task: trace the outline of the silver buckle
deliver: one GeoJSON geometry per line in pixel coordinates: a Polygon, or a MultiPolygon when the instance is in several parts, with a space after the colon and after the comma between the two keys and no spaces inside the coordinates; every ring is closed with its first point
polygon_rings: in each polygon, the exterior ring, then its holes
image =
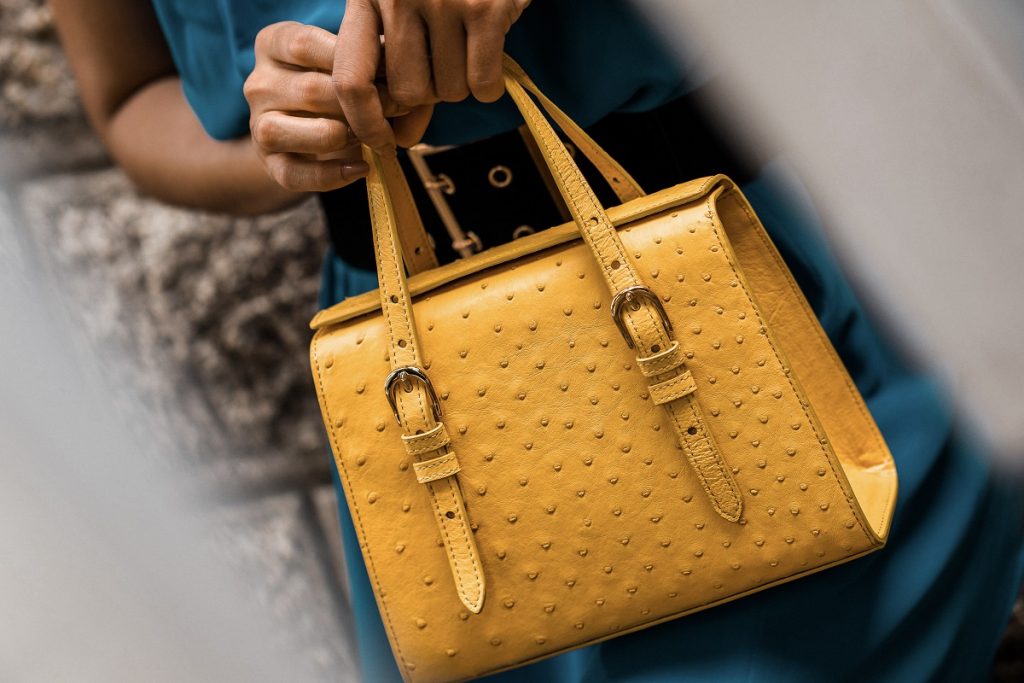
{"type": "Polygon", "coordinates": [[[424,386],[427,392],[435,421],[441,422],[442,412],[436,392],[431,382],[423,370],[414,366],[407,366],[392,370],[385,379],[384,388],[388,401],[396,420],[400,426],[402,424],[395,395],[396,388],[400,383],[407,392],[412,392],[411,377],[419,380],[424,386]]]}
{"type": "Polygon", "coordinates": [[[634,348],[635,344],[629,333],[622,316],[623,306],[628,304],[632,311],[639,310],[641,298],[652,304],[658,312],[662,324],[668,333],[672,333],[672,325],[662,302],[648,287],[640,285],[624,288],[615,294],[611,303],[611,314],[618,328],[630,349],[634,348]]]}
{"type": "Polygon", "coordinates": [[[471,231],[463,231],[444,196],[456,193],[454,181],[445,174],[434,175],[426,161],[427,156],[451,150],[454,146],[436,146],[420,143],[408,149],[408,156],[437,213],[445,227],[452,241],[452,248],[462,257],[467,257],[482,250],[483,244],[479,237],[471,231]]]}

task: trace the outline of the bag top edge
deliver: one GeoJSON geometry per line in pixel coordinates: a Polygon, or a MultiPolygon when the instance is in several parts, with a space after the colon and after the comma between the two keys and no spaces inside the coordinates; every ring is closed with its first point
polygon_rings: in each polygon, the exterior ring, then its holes
{"type": "MultiPolygon", "coordinates": [[[[420,296],[439,287],[484,270],[580,238],[576,224],[569,222],[496,246],[474,255],[415,275],[407,279],[411,296],[420,296]]],[[[607,209],[608,216],[617,228],[668,208],[703,198],[721,184],[732,185],[732,181],[722,174],[685,182],[607,209]]],[[[342,301],[318,312],[310,323],[310,328],[315,331],[365,315],[381,309],[379,289],[373,289],[342,301]]]]}

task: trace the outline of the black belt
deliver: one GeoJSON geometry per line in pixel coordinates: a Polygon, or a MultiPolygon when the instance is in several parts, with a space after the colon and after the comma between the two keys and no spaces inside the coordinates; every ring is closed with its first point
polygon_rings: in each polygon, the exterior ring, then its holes
{"type": "MultiPolygon", "coordinates": [[[[456,259],[462,253],[482,250],[568,220],[559,201],[555,200],[554,190],[519,129],[465,145],[440,148],[421,146],[399,154],[426,229],[435,242],[438,259],[443,263],[456,259]],[[444,222],[456,221],[455,231],[466,236],[462,244],[453,244],[452,227],[444,222]],[[431,198],[427,187],[435,187],[435,198],[431,198]]],[[[645,190],[653,191],[702,176],[724,173],[741,183],[753,177],[754,165],[735,150],[701,109],[699,93],[692,93],[647,112],[611,114],[587,129],[594,139],[628,170],[645,190]]],[[[338,256],[352,266],[373,271],[375,264],[365,188],[359,183],[319,195],[327,218],[331,241],[338,256]]],[[[573,155],[603,204],[611,206],[618,202],[597,171],[581,154],[573,155]]]]}

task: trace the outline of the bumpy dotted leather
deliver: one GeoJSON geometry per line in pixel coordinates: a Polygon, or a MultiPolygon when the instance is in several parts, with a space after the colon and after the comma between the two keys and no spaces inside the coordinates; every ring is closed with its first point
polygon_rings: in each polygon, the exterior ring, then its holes
{"type": "Polygon", "coordinates": [[[318,315],[310,354],[320,402],[375,595],[400,669],[408,681],[460,680],[505,669],[693,612],[857,557],[884,545],[897,488],[893,461],[856,389],[747,202],[727,178],[711,178],[638,198],[611,212],[621,244],[614,256],[662,299],[674,328],[673,341],[652,321],[630,323],[640,349],[627,348],[609,315],[608,276],[590,248],[564,225],[403,281],[394,234],[378,245],[384,286],[374,307],[371,295],[354,298],[318,315]],[[437,389],[449,443],[418,458],[408,453],[402,437],[424,436],[436,427],[418,383],[397,392],[403,426],[396,424],[382,387],[391,369],[416,362],[426,371],[437,389]],[[723,484],[701,473],[704,440],[714,441],[745,504],[735,523],[721,514],[707,489],[723,484]],[[697,390],[658,408],[651,388],[688,372],[697,390]],[[431,461],[458,471],[422,484],[431,461]],[[675,434],[682,427],[696,430],[685,449],[675,434]],[[402,300],[412,292],[408,316],[402,300]]]}
{"type": "MultiPolygon", "coordinates": [[[[614,294],[646,284],[625,256],[625,249],[613,224],[556,134],[519,83],[525,77],[512,60],[506,58],[506,89],[520,110],[546,161],[584,240],[590,248],[602,271],[609,290],[614,294]]],[[[738,521],[742,508],[742,500],[737,486],[712,435],[703,424],[701,409],[691,391],[678,394],[675,401],[661,403],[671,419],[670,423],[716,512],[730,521],[738,521]]],[[[629,341],[635,344],[643,358],[673,343],[652,302],[641,299],[632,307],[623,307],[624,322],[629,331],[629,341]]],[[[669,376],[658,376],[658,383],[670,380],[669,376]]]]}
{"type": "MultiPolygon", "coordinates": [[[[367,157],[370,168],[367,184],[377,266],[380,284],[380,299],[387,331],[387,345],[391,370],[411,369],[420,370],[423,365],[420,358],[417,332],[413,322],[412,305],[403,267],[391,188],[384,184],[386,164],[377,154],[369,153],[367,157]]],[[[485,580],[475,539],[470,529],[463,493],[458,481],[453,477],[460,469],[450,443],[446,439],[434,445],[445,448],[450,457],[445,477],[424,477],[417,471],[417,479],[430,495],[433,514],[448,558],[458,597],[466,608],[475,614],[481,611],[485,597],[485,580]]],[[[430,395],[418,380],[405,380],[392,394],[395,398],[395,412],[404,433],[403,446],[416,435],[434,433],[441,424],[437,422],[430,395]]],[[[428,453],[421,449],[420,457],[428,453]]]]}

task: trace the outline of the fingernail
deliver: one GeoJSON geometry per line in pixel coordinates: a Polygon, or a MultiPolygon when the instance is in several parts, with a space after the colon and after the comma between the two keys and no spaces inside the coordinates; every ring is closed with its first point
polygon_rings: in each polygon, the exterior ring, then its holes
{"type": "Polygon", "coordinates": [[[354,162],[345,164],[341,166],[342,176],[346,179],[352,179],[361,177],[367,173],[369,169],[368,164],[363,161],[354,162]]]}

